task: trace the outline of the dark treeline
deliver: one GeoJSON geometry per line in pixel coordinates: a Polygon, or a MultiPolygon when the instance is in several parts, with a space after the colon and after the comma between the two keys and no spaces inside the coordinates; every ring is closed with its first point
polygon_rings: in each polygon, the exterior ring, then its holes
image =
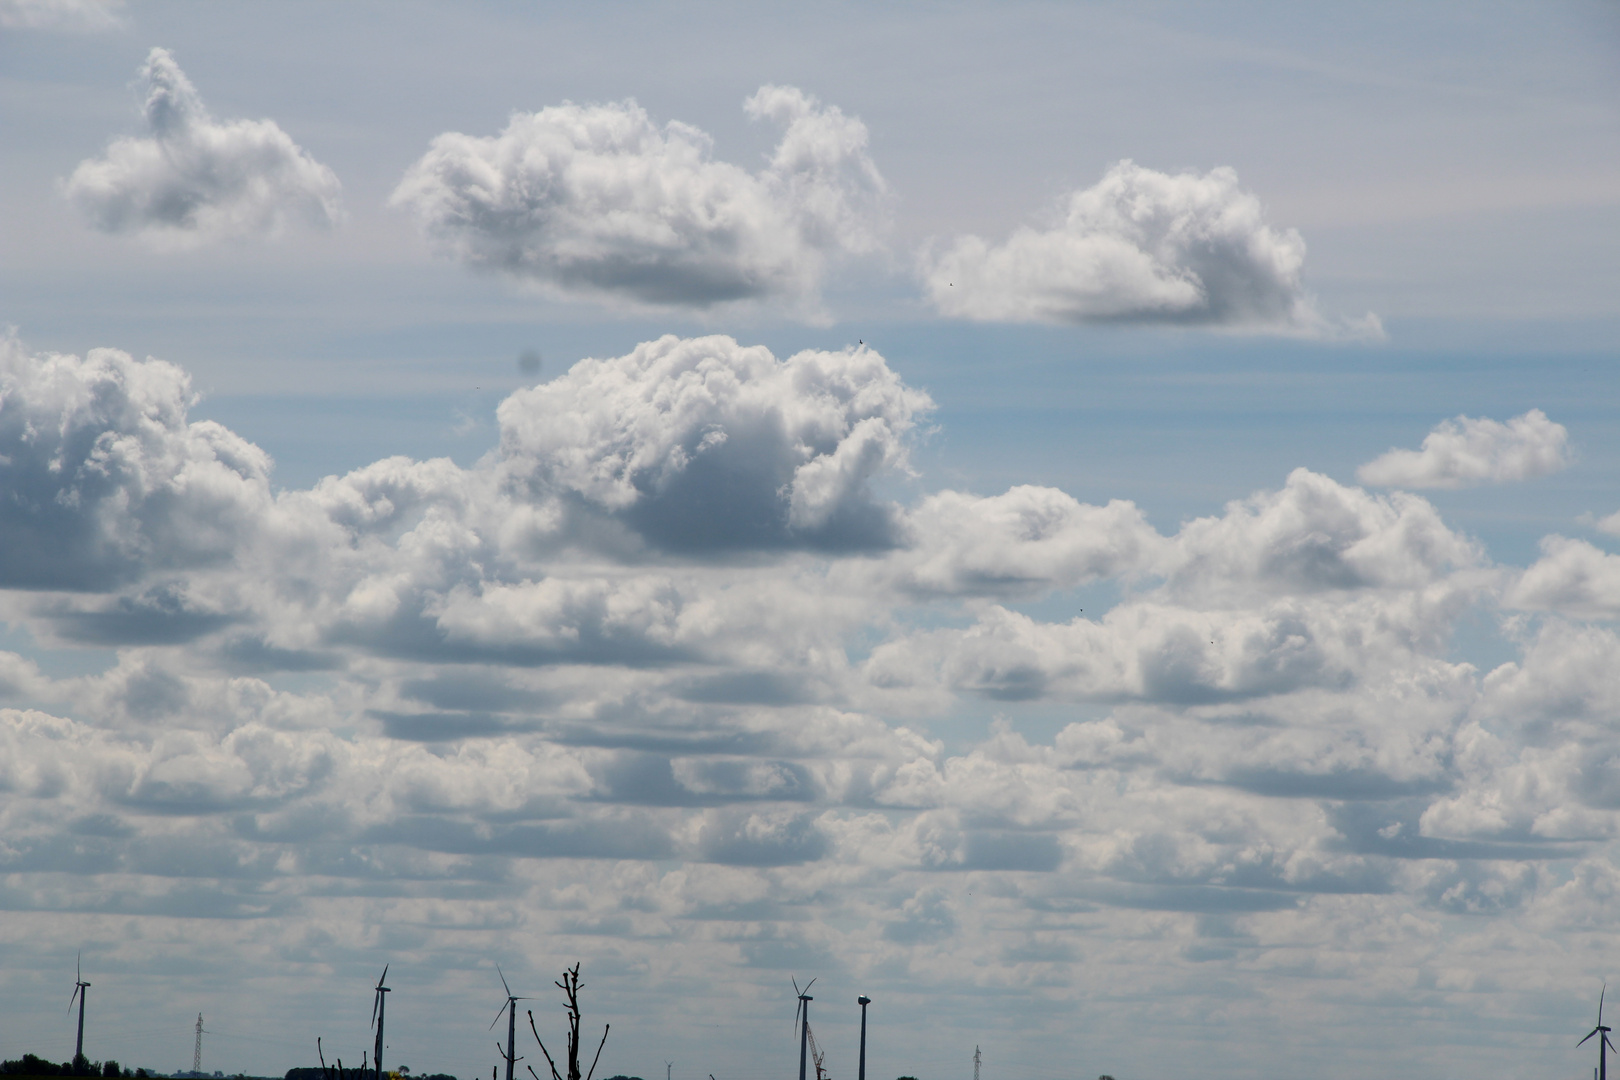
{"type": "Polygon", "coordinates": [[[0,1061],[0,1075],[49,1077],[54,1076],[100,1077],[110,1080],[123,1080],[127,1078],[146,1078],[150,1075],[144,1067],[133,1071],[121,1066],[117,1061],[91,1062],[81,1056],[72,1061],[59,1064],[43,1059],[33,1054],[25,1054],[21,1059],[0,1061]]]}

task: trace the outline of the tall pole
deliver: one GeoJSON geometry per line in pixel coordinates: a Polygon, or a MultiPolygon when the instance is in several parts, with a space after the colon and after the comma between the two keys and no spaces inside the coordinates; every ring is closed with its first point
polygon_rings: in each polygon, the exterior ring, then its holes
{"type": "Polygon", "coordinates": [[[200,1074],[201,1068],[202,1037],[204,1033],[203,1016],[199,1012],[196,1024],[195,1035],[193,1070],[193,1074],[200,1074]]]}
{"type": "Polygon", "coordinates": [[[808,1004],[813,998],[806,994],[801,994],[800,999],[802,1008],[801,1043],[801,1056],[799,1072],[799,1080],[806,1080],[808,1024],[808,1004]]]}
{"type": "Polygon", "coordinates": [[[867,1022],[867,1007],[872,1000],[868,997],[863,995],[858,998],[858,1003],[861,1008],[861,1021],[858,1080],[866,1080],[866,1044],[867,1022]]]}
{"type": "Polygon", "coordinates": [[[390,989],[383,987],[378,987],[377,1031],[374,1050],[374,1060],[376,1080],[383,1080],[384,1025],[385,1021],[386,995],[390,989]]]}
{"type": "Polygon", "coordinates": [[[515,999],[510,999],[508,1005],[509,1016],[508,1037],[508,1044],[506,1058],[506,1080],[513,1080],[513,1073],[515,1061],[515,999]]]}
{"type": "Polygon", "coordinates": [[[973,1061],[974,1067],[974,1080],[980,1080],[980,1068],[981,1062],[980,1047],[976,1045],[973,1061]]]}
{"type": "Polygon", "coordinates": [[[87,989],[90,983],[80,982],[79,1009],[75,1058],[75,1065],[83,1055],[82,1049],[83,1043],[85,1008],[85,1000],[87,996],[87,989]]]}

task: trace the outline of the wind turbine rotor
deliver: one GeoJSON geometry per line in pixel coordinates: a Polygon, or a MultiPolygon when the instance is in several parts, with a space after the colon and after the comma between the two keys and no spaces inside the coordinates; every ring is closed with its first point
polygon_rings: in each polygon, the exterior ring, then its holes
{"type": "Polygon", "coordinates": [[[371,1027],[375,1028],[383,994],[389,991],[384,985],[390,964],[386,964],[374,989],[374,1000],[371,1021],[371,1027]]]}

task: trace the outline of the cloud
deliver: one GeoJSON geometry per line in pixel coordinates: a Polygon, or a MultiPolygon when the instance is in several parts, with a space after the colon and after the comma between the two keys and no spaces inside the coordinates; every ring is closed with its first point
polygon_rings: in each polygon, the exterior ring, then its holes
{"type": "Polygon", "coordinates": [[[1620,832],[1620,687],[1612,615],[1607,553],[1557,537],[1525,571],[1496,565],[1422,496],[1368,491],[1301,468],[1163,534],[1132,501],[1087,504],[1048,486],[893,495],[931,403],[869,348],[803,352],[783,359],[724,337],[668,338],[578,365],[500,404],[500,442],[475,463],[390,457],[301,489],[271,490],[269,458],[226,428],[193,422],[185,372],[115,351],[34,355],[9,339],[0,360],[0,615],[27,653],[0,653],[0,906],[70,965],[90,912],[118,914],[116,941],[85,948],[136,969],[227,952],[201,920],[247,920],[264,978],[319,987],[333,964],[409,949],[421,1008],[464,999],[468,942],[557,941],[535,966],[583,958],[610,1009],[648,1016],[636,994],[675,996],[683,979],[735,986],[749,1001],[774,992],[780,964],[810,963],[904,1010],[903,987],[923,984],[1080,994],[1103,964],[1136,1001],[1173,976],[1198,1010],[1282,969],[1312,1002],[1321,985],[1480,968],[1478,935],[1519,934],[1543,957],[1615,926],[1607,865],[1620,832]],[[1480,668],[1469,635],[1506,608],[1505,629],[1480,668]]]}
{"type": "Polygon", "coordinates": [[[620,358],[582,361],[559,379],[514,393],[497,410],[501,431],[501,473],[536,498],[555,497],[621,523],[654,547],[691,552],[801,547],[852,550],[882,548],[896,543],[894,514],[872,498],[870,481],[906,465],[909,435],[933,405],[926,394],[906,386],[877,353],[864,347],[835,353],[808,350],[779,361],[764,347],[744,347],[722,336],[683,340],[667,335],[620,358]]]}
{"type": "Polygon", "coordinates": [[[102,157],[81,162],[64,184],[64,193],[98,231],[141,235],[165,244],[185,246],[225,239],[241,239],[276,235],[292,220],[327,229],[340,219],[339,183],[333,171],[316,161],[272,120],[214,121],[197,92],[168,51],[154,47],[140,73],[147,89],[143,112],[148,135],[115,139],[102,157]]]}
{"type": "Polygon", "coordinates": [[[1280,490],[1260,492],[1227,505],[1225,515],[1197,518],[1183,526],[1161,564],[1170,591],[1184,598],[1196,596],[1204,603],[1246,594],[1309,594],[1333,590],[1372,588],[1420,589],[1440,581],[1452,571],[1480,565],[1483,555],[1474,543],[1447,527],[1432,503],[1402,492],[1379,497],[1303,468],[1293,470],[1280,490]]]}
{"type": "Polygon", "coordinates": [[[1505,600],[1510,606],[1533,610],[1550,610],[1587,618],[1620,618],[1620,556],[1607,553],[1587,542],[1555,535],[1544,538],[1541,543],[1542,557],[1523,572],[1508,591],[1505,600]]]}
{"type": "Polygon", "coordinates": [[[115,28],[122,24],[123,0],[0,0],[0,28],[13,29],[46,29],[76,31],[99,31],[115,28]]]}
{"type": "Polygon", "coordinates": [[[1568,432],[1563,425],[1552,422],[1540,409],[1533,409],[1504,423],[1487,418],[1458,417],[1438,424],[1424,440],[1419,451],[1393,449],[1357,469],[1357,476],[1363,483],[1388,487],[1456,489],[1484,484],[1519,481],[1559,471],[1569,465],[1568,432]]]}
{"type": "Polygon", "coordinates": [[[390,203],[411,212],[446,253],[473,268],[497,271],[560,293],[645,305],[704,308],[727,302],[779,298],[812,306],[828,259],[876,249],[886,185],[867,153],[867,131],[861,121],[792,87],[764,86],[744,103],[749,116],[772,120],[784,130],[766,168],[756,173],[712,158],[712,139],[701,130],[673,120],[661,127],[634,101],[597,105],[564,104],[514,116],[495,138],[446,133],[406,172],[390,203]]]}
{"type": "Polygon", "coordinates": [[[1301,284],[1306,246],[1296,230],[1276,230],[1266,223],[1259,198],[1239,187],[1235,171],[1222,167],[1205,174],[1164,174],[1125,160],[1112,167],[1097,185],[1070,194],[1058,220],[1046,228],[1021,227],[999,245],[968,235],[924,251],[920,265],[931,302],[944,315],[986,321],[1082,323],[1125,322],[1194,325],[1320,333],[1328,328],[1301,284]]]}
{"type": "Polygon", "coordinates": [[[202,566],[229,558],[270,502],[268,454],[214,422],[188,422],[187,409],[192,399],[189,377],[175,366],[156,360],[138,361],[117,350],[95,349],[85,356],[28,354],[14,336],[0,340],[0,521],[0,584],[7,588],[98,590],[137,580],[148,571],[202,566]]]}
{"type": "Polygon", "coordinates": [[[895,585],[917,595],[1024,597],[1105,578],[1129,578],[1150,569],[1164,556],[1164,542],[1133,503],[1116,500],[1102,507],[1084,504],[1058,489],[1019,485],[998,496],[980,497],[949,490],[928,496],[905,514],[902,524],[907,542],[885,565],[895,585]]]}

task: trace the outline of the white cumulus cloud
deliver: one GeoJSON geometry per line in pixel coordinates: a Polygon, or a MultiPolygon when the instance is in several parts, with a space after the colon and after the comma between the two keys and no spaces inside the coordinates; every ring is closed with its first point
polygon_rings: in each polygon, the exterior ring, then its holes
{"type": "MultiPolygon", "coordinates": [[[[999,245],[970,234],[924,251],[920,265],[931,301],[945,315],[987,321],[1136,322],[1259,328],[1314,333],[1328,328],[1301,284],[1306,248],[1297,231],[1269,226],[1258,197],[1242,189],[1232,168],[1170,175],[1125,160],[1112,167],[1097,185],[1070,194],[1057,220],[1043,228],[1021,227],[999,245]]],[[[1377,333],[1375,319],[1365,329],[1377,333]]]]}
{"type": "Polygon", "coordinates": [[[1541,544],[1542,557],[1524,571],[1508,592],[1506,599],[1511,606],[1534,610],[1551,610],[1584,617],[1603,618],[1620,618],[1620,556],[1607,553],[1585,541],[1555,535],[1544,538],[1541,544]]]}
{"type": "Polygon", "coordinates": [[[1435,426],[1417,451],[1394,448],[1356,470],[1362,483],[1391,487],[1455,489],[1483,484],[1519,481],[1559,471],[1570,463],[1567,428],[1550,420],[1540,409],[1533,409],[1504,423],[1488,418],[1458,417],[1435,426]]]}
{"type": "Polygon", "coordinates": [[[513,116],[504,131],[492,138],[445,132],[407,172],[392,196],[392,205],[407,209],[449,254],[472,267],[498,271],[560,291],[644,304],[704,308],[718,303],[778,296],[812,303],[828,258],[875,248],[886,185],[867,152],[868,132],[861,121],[794,88],[766,85],[744,103],[749,115],[781,124],[783,135],[767,165],[757,173],[713,158],[710,136],[677,120],[660,126],[634,101],[595,105],[567,103],[513,116]]]}
{"type": "Polygon", "coordinates": [[[151,569],[200,565],[229,556],[269,502],[269,456],[216,422],[187,422],[187,409],[193,397],[186,373],[160,360],[137,361],[118,350],[96,349],[85,355],[31,355],[13,336],[0,340],[0,486],[5,507],[0,513],[0,585],[11,588],[96,589],[136,579],[151,569]]]}
{"type": "Polygon", "coordinates": [[[873,501],[868,484],[878,473],[905,466],[909,433],[933,405],[927,395],[904,384],[878,353],[864,347],[837,352],[805,351],[780,361],[762,346],[744,347],[727,336],[681,339],[669,335],[613,360],[586,359],[552,382],[516,392],[498,408],[504,473],[539,494],[555,493],[622,521],[657,547],[692,550],[800,546],[842,548],[885,547],[894,542],[891,512],[873,501]]]}
{"type": "Polygon", "coordinates": [[[140,72],[147,88],[143,112],[147,135],[114,139],[103,156],[81,162],[63,186],[66,195],[97,229],[110,233],[134,233],[176,245],[277,234],[290,220],[328,228],[340,218],[339,182],[332,170],[314,159],[271,119],[218,121],[209,114],[195,88],[166,49],[154,48],[140,72]]]}

